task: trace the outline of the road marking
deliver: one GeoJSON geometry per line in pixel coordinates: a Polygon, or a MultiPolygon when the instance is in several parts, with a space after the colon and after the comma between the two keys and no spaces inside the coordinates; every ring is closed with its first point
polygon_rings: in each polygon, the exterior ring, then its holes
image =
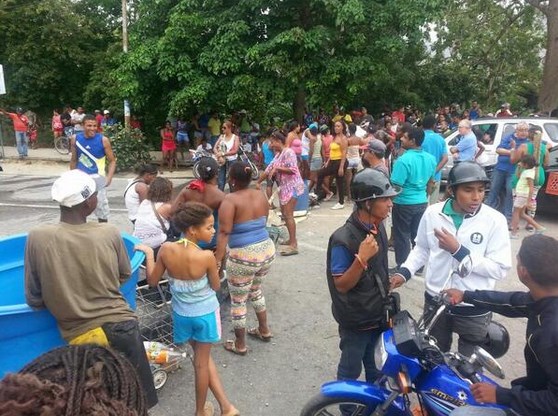
{"type": "MultiPolygon", "coordinates": [[[[51,205],[31,204],[25,204],[5,203],[0,203],[0,207],[6,207],[27,208],[49,209],[54,209],[58,210],[59,206],[55,205],[51,205]]],[[[127,209],[117,208],[110,208],[110,211],[115,212],[127,212],[127,209]]]]}

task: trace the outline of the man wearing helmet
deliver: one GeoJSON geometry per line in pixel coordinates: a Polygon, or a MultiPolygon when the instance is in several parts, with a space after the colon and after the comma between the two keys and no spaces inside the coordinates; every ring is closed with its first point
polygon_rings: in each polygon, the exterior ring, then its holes
{"type": "MultiPolygon", "coordinates": [[[[455,165],[449,173],[448,183],[450,196],[448,200],[434,204],[427,208],[419,224],[415,246],[407,258],[390,280],[391,288],[398,287],[410,279],[421,267],[426,266],[425,279],[426,286],[425,299],[425,308],[433,304],[432,298],[445,288],[446,279],[459,262],[469,255],[472,261],[472,270],[469,276],[462,278],[452,276],[448,285],[462,290],[493,290],[497,280],[503,279],[511,266],[511,250],[506,219],[502,214],[483,203],[486,185],[489,181],[483,168],[475,162],[467,161],[455,165]]],[[[452,332],[459,334],[458,348],[461,353],[468,356],[472,354],[474,346],[481,344],[485,341],[491,317],[489,310],[467,304],[451,307],[450,311],[442,316],[431,330],[431,335],[437,339],[439,347],[444,351],[449,351],[452,341],[452,332]]]]}
{"type": "Polygon", "coordinates": [[[398,194],[384,174],[371,168],[366,168],[355,175],[351,184],[351,194],[356,205],[356,209],[343,226],[336,230],[329,239],[327,255],[327,280],[332,302],[332,313],[339,326],[341,356],[337,373],[337,379],[358,379],[364,363],[366,381],[373,382],[378,374],[374,364],[373,351],[376,339],[381,333],[389,282],[388,278],[387,237],[382,221],[387,217],[393,205],[392,198],[398,194]]]}
{"type": "MultiPolygon", "coordinates": [[[[556,353],[558,349],[558,285],[557,262],[558,241],[551,237],[540,235],[532,235],[524,239],[517,256],[517,273],[520,281],[528,288],[529,292],[463,291],[449,288],[446,292],[453,304],[465,302],[475,305],[482,305],[494,312],[510,317],[527,317],[526,337],[527,341],[524,352],[527,376],[511,381],[511,389],[486,383],[476,383],[471,386],[471,392],[478,403],[494,403],[505,406],[523,416],[558,415],[558,357],[556,353]]],[[[460,407],[450,414],[460,416],[491,415],[496,416],[510,414],[502,410],[470,407],[460,407]]]]}

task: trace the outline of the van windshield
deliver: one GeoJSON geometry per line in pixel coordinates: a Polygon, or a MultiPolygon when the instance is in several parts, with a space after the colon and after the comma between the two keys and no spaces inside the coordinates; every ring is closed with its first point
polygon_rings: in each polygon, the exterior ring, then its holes
{"type": "Polygon", "coordinates": [[[545,131],[553,142],[558,142],[558,123],[545,123],[544,126],[545,131]]]}

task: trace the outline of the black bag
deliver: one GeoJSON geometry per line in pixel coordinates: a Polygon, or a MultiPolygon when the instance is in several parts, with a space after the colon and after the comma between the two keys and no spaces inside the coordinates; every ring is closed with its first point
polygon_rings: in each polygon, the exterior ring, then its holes
{"type": "Polygon", "coordinates": [[[379,275],[377,274],[373,274],[379,288],[384,304],[384,311],[382,320],[380,323],[381,329],[388,329],[392,327],[392,319],[400,310],[400,293],[387,293],[379,275]]]}
{"type": "Polygon", "coordinates": [[[154,213],[167,237],[167,242],[175,242],[179,240],[181,235],[181,231],[180,233],[173,225],[169,220],[169,228],[167,229],[161,216],[158,212],[153,202],[151,202],[152,208],[154,213]]]}

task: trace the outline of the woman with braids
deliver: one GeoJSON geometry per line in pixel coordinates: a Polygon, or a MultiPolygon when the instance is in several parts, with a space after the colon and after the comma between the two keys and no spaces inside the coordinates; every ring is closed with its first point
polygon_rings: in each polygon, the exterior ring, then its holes
{"type": "Polygon", "coordinates": [[[198,242],[210,242],[215,233],[212,211],[208,206],[198,202],[188,202],[180,205],[172,220],[183,233],[185,237],[177,242],[163,244],[155,260],[152,248],[143,244],[136,245],[136,250],[143,251],[146,255],[147,281],[152,286],[157,285],[164,272],[168,271],[172,300],[174,342],[178,344],[189,342],[194,350],[194,357],[196,396],[196,416],[212,416],[214,411],[212,402],[206,402],[209,387],[219,403],[222,416],[236,416],[240,414],[227,398],[222,385],[214,362],[210,354],[211,346],[221,339],[221,328],[219,306],[215,291],[220,288],[217,264],[212,252],[200,249],[198,242]]]}
{"type": "MultiPolygon", "coordinates": [[[[207,157],[200,160],[199,165],[200,179],[193,180],[184,187],[174,201],[172,208],[172,212],[176,212],[181,205],[186,202],[193,201],[202,203],[210,207],[213,211],[216,230],[218,222],[218,210],[225,196],[224,192],[218,188],[217,181],[219,170],[219,166],[215,159],[207,157]]],[[[200,242],[200,247],[207,249],[214,249],[216,246],[216,233],[212,240],[208,243],[200,242]]]]}
{"type": "Polygon", "coordinates": [[[275,178],[280,186],[279,198],[282,216],[285,222],[289,235],[289,239],[286,245],[282,247],[280,254],[284,256],[297,255],[298,251],[296,235],[296,224],[294,220],[294,210],[297,202],[297,198],[304,193],[304,186],[297,163],[297,160],[293,150],[286,146],[286,140],[284,135],[276,130],[271,137],[271,143],[277,154],[272,162],[258,180],[256,187],[259,189],[261,182],[267,178],[275,178]]]}
{"type": "Polygon", "coordinates": [[[137,212],[133,235],[142,241],[142,243],[147,245],[156,251],[167,239],[167,232],[171,226],[169,220],[171,216],[172,183],[168,178],[158,177],[153,180],[150,186],[147,195],[147,199],[141,202],[137,212]]]}
{"type": "Polygon", "coordinates": [[[213,149],[220,166],[218,180],[218,188],[223,191],[225,186],[230,165],[236,161],[238,157],[237,153],[240,145],[239,137],[233,133],[233,124],[230,120],[226,120],[223,124],[221,129],[222,133],[216,143],[213,149]]]}
{"type": "Polygon", "coordinates": [[[252,173],[251,168],[246,163],[236,162],[231,167],[229,175],[229,185],[232,192],[225,197],[219,210],[219,232],[215,257],[219,266],[224,258],[227,245],[229,249],[227,263],[227,277],[231,299],[231,310],[232,322],[235,334],[235,340],[227,340],[223,346],[226,350],[239,355],[247,354],[246,333],[259,341],[270,342],[272,334],[268,326],[265,300],[261,287],[275,257],[275,247],[265,227],[269,210],[268,200],[261,191],[249,188],[252,173]],[[246,330],[247,302],[249,298],[254,309],[258,322],[258,327],[246,330]]]}
{"type": "Polygon", "coordinates": [[[84,345],[64,346],[45,353],[27,365],[18,374],[9,374],[0,381],[0,414],[13,416],[24,415],[28,416],[41,415],[90,416],[99,415],[122,416],[148,416],[145,398],[137,375],[130,363],[120,354],[112,349],[90,344],[84,345]]]}

